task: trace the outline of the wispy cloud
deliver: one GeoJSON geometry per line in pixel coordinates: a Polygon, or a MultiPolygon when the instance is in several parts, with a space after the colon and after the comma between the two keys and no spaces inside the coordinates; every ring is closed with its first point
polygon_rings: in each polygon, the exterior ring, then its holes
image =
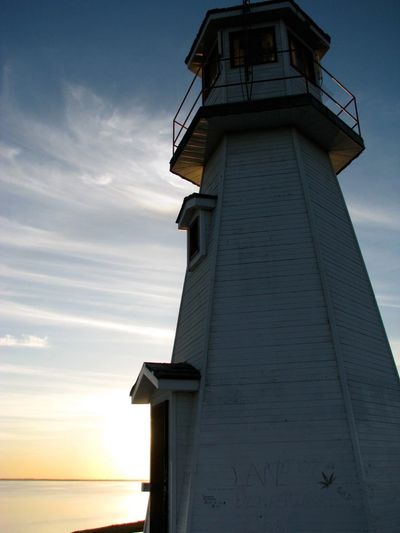
{"type": "Polygon", "coordinates": [[[69,383],[78,384],[84,385],[86,390],[91,387],[97,387],[100,389],[106,387],[110,387],[114,388],[126,379],[126,376],[122,374],[89,370],[80,370],[64,368],[60,368],[45,366],[38,366],[4,363],[0,363],[0,375],[14,375],[20,378],[27,377],[40,376],[45,380],[49,380],[56,383],[59,389],[61,382],[65,388],[69,383]]]}
{"type": "MultiPolygon", "coordinates": [[[[76,272],[69,268],[70,278],[65,275],[35,272],[16,268],[11,268],[6,265],[0,265],[0,278],[7,280],[18,281],[19,290],[16,286],[13,290],[0,289],[0,295],[4,296],[11,295],[17,295],[22,292],[21,283],[29,284],[30,291],[32,295],[32,285],[34,284],[40,287],[53,287],[55,292],[61,292],[66,289],[79,289],[93,293],[106,293],[110,297],[119,295],[130,298],[134,301],[141,301],[143,304],[176,307],[177,303],[177,292],[175,287],[164,283],[165,275],[157,281],[152,279],[151,286],[144,283],[144,276],[140,279],[131,279],[133,267],[128,271],[115,266],[112,272],[103,271],[99,265],[95,269],[93,265],[89,266],[79,265],[76,272]]],[[[147,272],[151,270],[147,264],[146,268],[142,264],[139,268],[145,268],[147,272]]]]}
{"type": "Polygon", "coordinates": [[[0,401],[3,407],[2,415],[0,419],[0,428],[14,429],[18,428],[19,437],[28,437],[29,433],[36,434],[51,434],[53,431],[76,428],[88,430],[93,424],[99,426],[99,420],[111,409],[115,409],[114,416],[119,416],[120,412],[134,411],[129,401],[127,381],[126,375],[89,371],[67,368],[59,369],[54,367],[10,364],[0,364],[0,401]]]}
{"type": "Polygon", "coordinates": [[[35,323],[57,323],[65,326],[88,327],[95,329],[106,330],[121,332],[142,336],[153,342],[163,342],[172,340],[174,332],[170,329],[153,327],[146,324],[116,322],[112,320],[87,317],[76,314],[71,314],[20,304],[10,301],[1,301],[0,315],[8,316],[12,316],[35,323]]]}
{"type": "Polygon", "coordinates": [[[43,251],[79,257],[108,260],[117,259],[132,263],[133,257],[136,262],[140,261],[143,267],[155,263],[150,256],[157,251],[161,254],[168,253],[172,246],[164,246],[159,243],[147,243],[138,242],[135,250],[130,250],[123,244],[119,245],[114,242],[102,242],[98,239],[88,240],[79,237],[71,238],[61,232],[20,223],[9,218],[0,216],[0,245],[2,245],[25,248],[38,251],[43,251]]]}
{"type": "Polygon", "coordinates": [[[400,309],[400,303],[397,299],[397,301],[390,299],[384,298],[386,297],[380,297],[379,294],[377,298],[380,306],[390,308],[396,309],[400,309]]]}
{"type": "Polygon", "coordinates": [[[0,159],[1,181],[13,188],[17,187],[45,198],[72,206],[77,209],[94,210],[109,208],[140,210],[150,214],[174,214],[180,203],[178,190],[190,190],[191,186],[170,178],[167,166],[171,153],[170,119],[167,114],[154,116],[137,103],[130,108],[120,109],[99,97],[87,88],[66,84],[64,91],[64,120],[57,124],[43,122],[22,113],[15,104],[11,96],[3,97],[0,107],[6,139],[0,146],[0,159]]]}
{"type": "Polygon", "coordinates": [[[0,141],[0,158],[3,158],[8,160],[12,160],[20,153],[19,149],[13,146],[8,145],[0,141]]]}
{"type": "Polygon", "coordinates": [[[0,347],[18,347],[41,348],[47,348],[49,345],[48,341],[48,337],[41,337],[33,335],[23,335],[19,338],[12,335],[7,334],[0,338],[0,347]]]}
{"type": "Polygon", "coordinates": [[[398,369],[399,375],[400,373],[400,339],[396,338],[390,341],[390,343],[395,361],[398,369]]]}
{"type": "Polygon", "coordinates": [[[375,293],[379,306],[397,309],[400,308],[400,294],[398,290],[394,290],[393,286],[386,280],[384,280],[379,284],[378,288],[375,293]]]}
{"type": "Polygon", "coordinates": [[[400,231],[400,216],[397,208],[393,209],[387,208],[385,209],[378,206],[373,206],[363,205],[355,203],[350,203],[349,209],[352,219],[355,223],[362,224],[372,227],[376,227],[382,229],[387,229],[395,231],[400,231]]]}
{"type": "MultiPolygon", "coordinates": [[[[4,301],[2,310],[3,332],[25,332],[36,326],[43,337],[43,326],[52,327],[52,350],[74,328],[77,337],[95,348],[98,334],[117,343],[119,338],[132,339],[130,350],[146,345],[150,352],[163,345],[169,349],[173,336],[170,321],[175,319],[184,265],[184,239],[175,229],[174,220],[184,195],[194,190],[192,186],[169,174],[168,163],[171,154],[170,117],[162,113],[154,114],[137,102],[124,107],[100,97],[88,88],[66,83],[60,115],[45,118],[26,113],[13,97],[13,83],[5,83],[0,98],[3,134],[0,146],[0,184],[3,199],[0,217],[0,244],[3,260],[0,270],[0,294],[4,301]]],[[[23,336],[4,337],[3,346],[23,346],[23,336]]],[[[69,355],[73,361],[80,357],[79,349],[69,355]]],[[[10,68],[4,79],[10,81],[10,68]]]]}

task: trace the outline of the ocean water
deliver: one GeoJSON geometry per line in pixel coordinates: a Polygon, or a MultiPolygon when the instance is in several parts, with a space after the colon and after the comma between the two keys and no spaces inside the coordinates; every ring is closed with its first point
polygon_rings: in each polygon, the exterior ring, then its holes
{"type": "Polygon", "coordinates": [[[0,533],[69,533],[75,530],[100,527],[108,525],[143,520],[146,512],[148,495],[141,492],[140,482],[100,481],[0,481],[0,533]]]}

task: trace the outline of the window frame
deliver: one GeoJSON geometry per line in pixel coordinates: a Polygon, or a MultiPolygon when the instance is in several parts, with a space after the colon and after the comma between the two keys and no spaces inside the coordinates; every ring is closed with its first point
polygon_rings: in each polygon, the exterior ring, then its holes
{"type": "Polygon", "coordinates": [[[271,64],[278,62],[278,55],[276,35],[276,27],[273,25],[249,29],[250,30],[238,30],[229,33],[229,43],[230,65],[231,68],[239,68],[245,66],[251,66],[271,64]],[[251,41],[251,35],[259,37],[263,34],[261,33],[266,33],[272,35],[272,47],[271,51],[255,54],[254,51],[255,43],[251,41]],[[241,46],[239,40],[239,49],[244,51],[243,55],[234,53],[234,40],[245,35],[246,31],[248,32],[249,40],[249,49],[248,58],[246,58],[245,49],[245,45],[241,46]],[[268,59],[268,54],[272,54],[272,59],[268,59]],[[261,58],[265,55],[265,59],[261,58]]]}
{"type": "Polygon", "coordinates": [[[209,234],[211,230],[212,218],[212,214],[217,204],[217,196],[208,194],[198,193],[193,193],[185,198],[176,221],[180,230],[185,230],[187,237],[187,267],[188,271],[193,270],[196,266],[207,254],[209,234]],[[191,251],[190,234],[190,229],[192,226],[192,232],[196,218],[198,221],[198,238],[196,250],[191,251]]]}
{"type": "Polygon", "coordinates": [[[315,84],[317,83],[317,79],[316,64],[313,50],[303,43],[292,31],[288,30],[288,47],[289,51],[290,65],[299,72],[309,81],[315,84]]]}
{"type": "Polygon", "coordinates": [[[189,263],[200,253],[201,249],[201,227],[200,213],[197,213],[193,218],[190,223],[188,229],[188,261],[189,263]]]}
{"type": "Polygon", "coordinates": [[[202,69],[202,79],[203,99],[205,100],[209,95],[214,85],[220,74],[220,58],[218,44],[217,40],[212,47],[202,69]]]}

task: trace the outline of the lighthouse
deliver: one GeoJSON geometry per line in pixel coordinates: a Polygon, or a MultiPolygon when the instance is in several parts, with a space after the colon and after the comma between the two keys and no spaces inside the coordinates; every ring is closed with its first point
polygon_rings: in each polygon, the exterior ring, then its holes
{"type": "Polygon", "coordinates": [[[172,173],[199,186],[198,191],[184,199],[177,217],[178,228],[187,233],[187,266],[171,362],[145,362],[131,391],[132,402],[151,404],[151,447],[150,498],[144,533],[399,533],[400,527],[400,382],[379,311],[337,177],[364,149],[355,97],[342,82],[323,67],[322,61],[330,46],[330,38],[293,0],[272,0],[207,11],[185,62],[195,77],[174,119],[172,173]]]}

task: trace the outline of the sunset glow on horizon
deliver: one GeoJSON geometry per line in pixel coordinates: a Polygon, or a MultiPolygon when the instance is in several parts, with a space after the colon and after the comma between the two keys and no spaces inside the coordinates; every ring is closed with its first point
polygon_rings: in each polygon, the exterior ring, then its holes
{"type": "Polygon", "coordinates": [[[148,406],[131,406],[119,387],[105,392],[92,388],[71,397],[66,393],[60,393],[58,400],[48,405],[45,396],[39,397],[31,404],[24,420],[14,426],[15,435],[5,440],[1,446],[2,457],[7,457],[7,461],[1,461],[1,478],[66,479],[127,479],[147,480],[149,476],[149,445],[150,441],[149,410],[148,406]],[[40,428],[40,420],[48,418],[49,422],[46,429],[40,428]],[[30,419],[30,423],[26,424],[26,419],[30,419]],[[25,445],[28,439],[29,446],[25,445]]]}

